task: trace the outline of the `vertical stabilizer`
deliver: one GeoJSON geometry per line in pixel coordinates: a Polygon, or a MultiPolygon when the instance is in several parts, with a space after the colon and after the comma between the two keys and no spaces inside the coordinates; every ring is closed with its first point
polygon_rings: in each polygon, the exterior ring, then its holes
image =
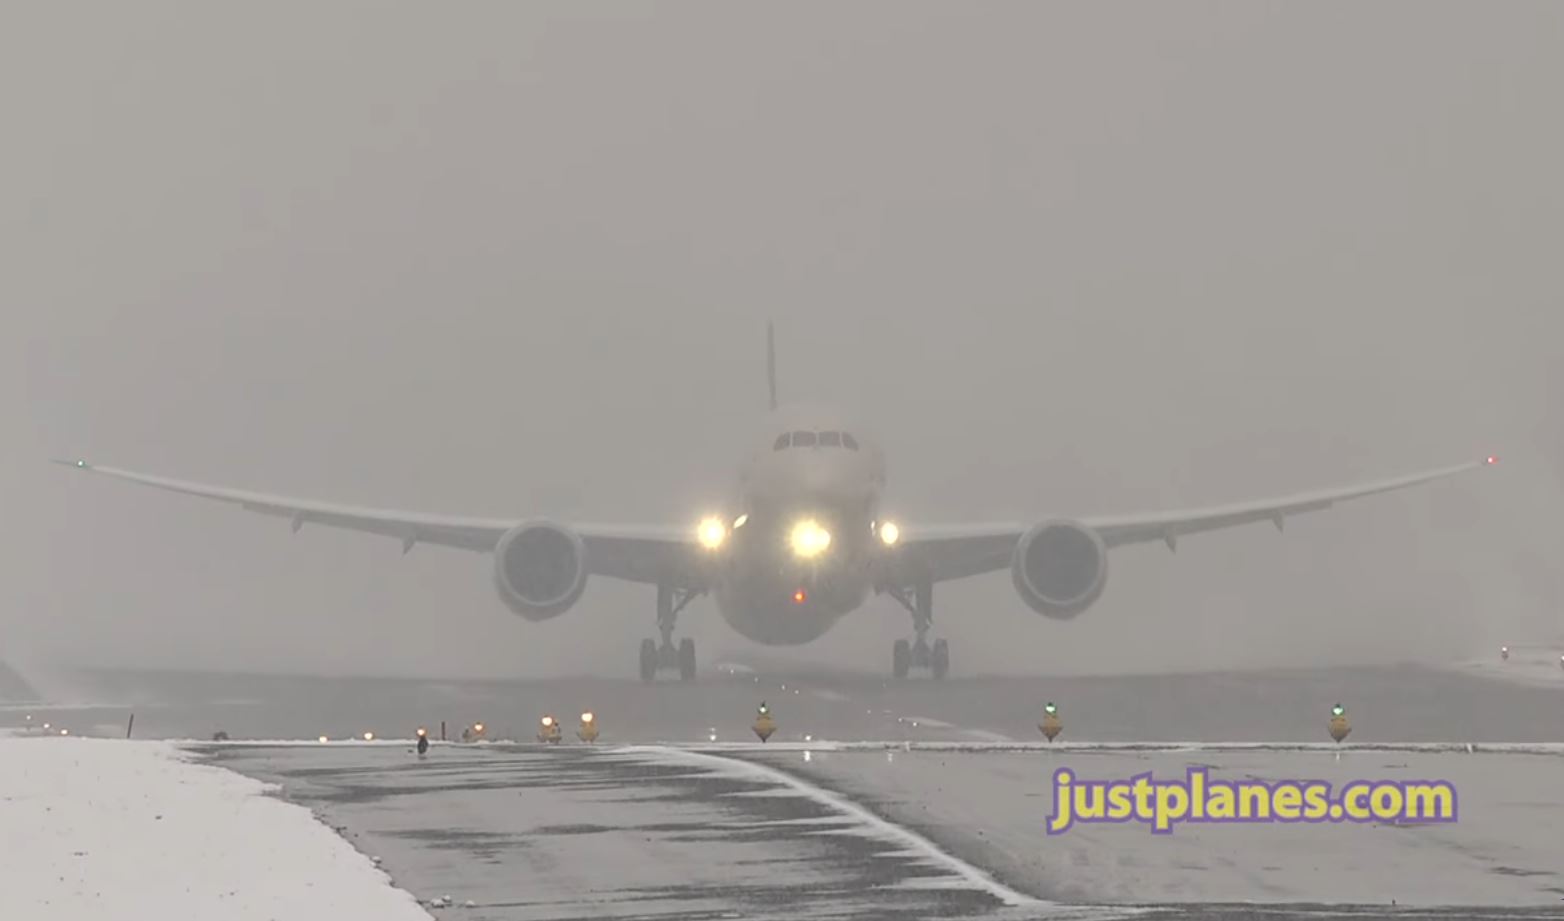
{"type": "Polygon", "coordinates": [[[775,351],[773,324],[768,320],[766,341],[767,355],[767,375],[769,390],[770,410],[775,411],[778,405],[777,396],[775,351]]]}

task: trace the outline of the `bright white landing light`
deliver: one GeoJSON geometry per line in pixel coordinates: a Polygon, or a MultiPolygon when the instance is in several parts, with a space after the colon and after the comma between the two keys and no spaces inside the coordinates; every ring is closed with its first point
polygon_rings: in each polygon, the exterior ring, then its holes
{"type": "Polygon", "coordinates": [[[831,541],[831,534],[813,519],[806,519],[796,524],[790,535],[790,546],[795,555],[806,559],[818,556],[827,550],[831,541]]]}
{"type": "Polygon", "coordinates": [[[880,524],[878,531],[880,538],[885,545],[890,546],[896,544],[899,538],[899,527],[893,522],[886,521],[880,524]]]}
{"type": "Polygon", "coordinates": [[[722,520],[714,516],[710,516],[701,520],[697,528],[697,539],[701,546],[708,550],[715,550],[721,546],[727,537],[727,529],[722,520]]]}

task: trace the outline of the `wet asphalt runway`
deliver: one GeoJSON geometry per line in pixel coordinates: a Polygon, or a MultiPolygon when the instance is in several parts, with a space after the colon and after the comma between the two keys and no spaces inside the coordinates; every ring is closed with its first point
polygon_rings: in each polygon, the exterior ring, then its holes
{"type": "Polygon", "coordinates": [[[563,748],[544,751],[505,746],[438,746],[423,760],[401,749],[362,747],[354,749],[225,748],[212,756],[215,763],[282,784],[289,798],[309,806],[388,870],[397,884],[427,901],[448,894],[472,921],[621,917],[870,918],[991,916],[1003,905],[988,893],[962,888],[918,889],[919,881],[948,882],[947,875],[897,851],[895,844],[855,833],[854,823],[819,804],[790,795],[762,779],[727,777],[657,760],[563,748]]]}
{"type": "MultiPolygon", "coordinates": [[[[1045,902],[1015,905],[843,813],[763,775],[737,775],[670,761],[655,748],[625,749],[628,743],[745,742],[757,703],[766,699],[780,724],[773,744],[826,740],[1035,742],[1043,702],[1058,702],[1068,741],[1323,741],[1330,704],[1342,701],[1354,720],[1352,742],[1564,742],[1564,678],[1540,670],[1530,682],[1506,682],[1468,672],[1404,666],[1175,676],[962,678],[898,683],[872,676],[832,673],[706,674],[690,685],[585,678],[544,681],[482,682],[98,672],[84,680],[82,697],[99,706],[19,708],[0,710],[0,723],[15,725],[22,710],[83,732],[120,736],[133,709],[137,737],[204,738],[221,729],[234,739],[346,739],[371,729],[382,739],[445,723],[452,738],[471,722],[484,721],[490,738],[530,740],[542,712],[559,716],[569,738],[582,708],[598,713],[603,735],[596,749],[520,745],[438,746],[422,761],[405,745],[211,746],[209,755],[225,766],[281,784],[283,796],[317,811],[405,887],[425,900],[444,893],[476,907],[431,910],[476,919],[802,917],[1055,917],[1064,908],[1051,901],[1090,905],[1090,894],[1019,891],[1045,902]]],[[[1153,917],[1564,917],[1564,909],[1540,902],[1487,910],[1323,905],[1185,904],[1156,909],[1153,917]]],[[[861,777],[842,783],[775,753],[730,751],[722,757],[771,766],[869,804],[861,777]]],[[[984,846],[959,826],[923,828],[936,847],[986,872],[984,846]]],[[[913,790],[912,799],[963,796],[960,777],[942,775],[935,788],[913,790]]]]}

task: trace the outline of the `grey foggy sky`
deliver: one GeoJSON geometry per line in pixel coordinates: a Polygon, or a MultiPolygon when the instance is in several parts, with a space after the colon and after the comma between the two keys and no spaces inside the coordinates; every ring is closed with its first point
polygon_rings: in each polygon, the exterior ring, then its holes
{"type": "MultiPolygon", "coordinates": [[[[765,405],[763,323],[776,318],[783,397],[838,402],[868,419],[889,450],[891,511],[906,520],[1011,519],[1213,503],[1395,474],[1501,452],[1500,471],[1294,520],[1283,539],[1264,526],[1116,553],[1104,600],[1072,624],[1028,612],[1002,573],[941,588],[937,621],[959,672],[1186,667],[1466,655],[1499,638],[1560,631],[1560,347],[1564,238],[1564,10],[1552,3],[816,4],[206,4],[13,7],[0,34],[0,238],[8,447],[0,456],[7,577],[0,655],[19,661],[447,674],[633,673],[636,642],[652,632],[652,590],[594,580],[578,608],[541,626],[510,616],[492,594],[489,557],[307,527],[67,472],[43,462],[54,454],[275,492],[418,510],[608,521],[689,521],[720,498],[765,405]]],[[[884,670],[908,618],[878,600],[791,657],[884,670]]],[[[750,650],[702,600],[683,617],[706,659],[750,650]]]]}

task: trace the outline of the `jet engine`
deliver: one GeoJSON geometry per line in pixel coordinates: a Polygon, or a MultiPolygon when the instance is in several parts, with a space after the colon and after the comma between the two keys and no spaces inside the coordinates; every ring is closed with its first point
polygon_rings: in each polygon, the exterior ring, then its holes
{"type": "Polygon", "coordinates": [[[496,587],[501,598],[514,613],[533,621],[542,621],[562,614],[576,602],[584,591],[587,576],[586,549],[579,535],[553,522],[535,521],[519,524],[501,538],[494,551],[496,587]]]}
{"type": "Polygon", "coordinates": [[[1107,575],[1107,548],[1098,534],[1080,523],[1060,520],[1041,523],[1028,530],[1019,540],[1012,562],[1012,578],[1019,595],[1034,611],[1054,619],[1070,619],[1080,614],[1098,599],[1105,587],[1107,575]]]}

